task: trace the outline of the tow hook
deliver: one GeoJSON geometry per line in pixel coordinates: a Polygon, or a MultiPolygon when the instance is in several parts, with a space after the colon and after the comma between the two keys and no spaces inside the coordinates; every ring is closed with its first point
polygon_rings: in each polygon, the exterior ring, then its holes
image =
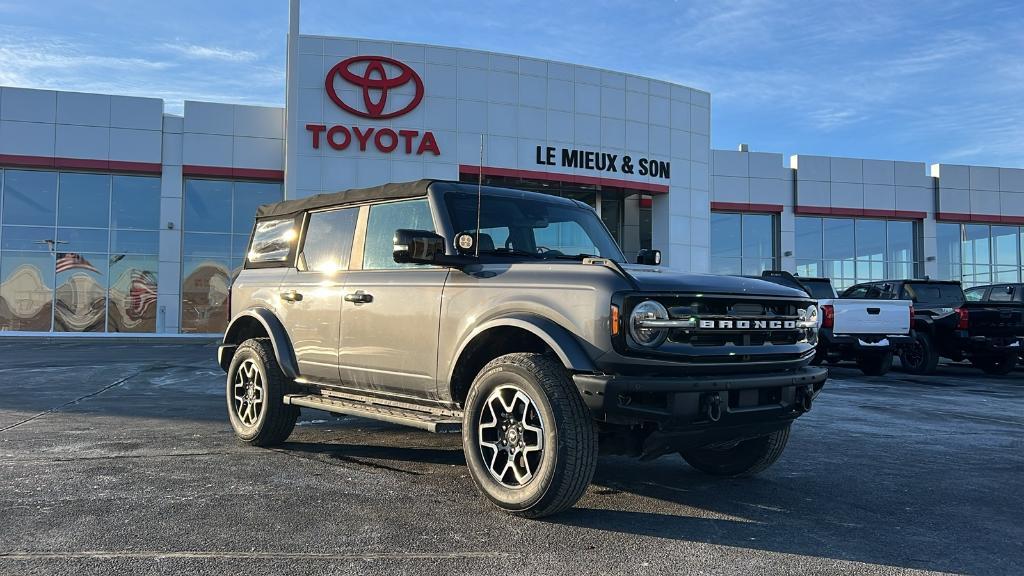
{"type": "Polygon", "coordinates": [[[721,399],[719,393],[716,392],[703,395],[702,405],[703,410],[707,417],[711,422],[718,422],[721,418],[721,399]]]}
{"type": "Polygon", "coordinates": [[[801,387],[798,399],[801,408],[803,412],[807,412],[811,410],[813,401],[813,390],[811,386],[806,386],[802,388],[801,387]]]}

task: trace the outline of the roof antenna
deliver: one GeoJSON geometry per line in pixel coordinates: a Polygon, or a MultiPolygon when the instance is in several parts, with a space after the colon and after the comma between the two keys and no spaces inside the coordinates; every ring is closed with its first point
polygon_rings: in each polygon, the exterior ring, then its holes
{"type": "Polygon", "coordinates": [[[477,214],[475,246],[475,257],[479,258],[480,235],[481,213],[482,188],[483,172],[484,148],[484,136],[481,132],[480,137],[480,157],[478,171],[478,191],[477,214]]]}

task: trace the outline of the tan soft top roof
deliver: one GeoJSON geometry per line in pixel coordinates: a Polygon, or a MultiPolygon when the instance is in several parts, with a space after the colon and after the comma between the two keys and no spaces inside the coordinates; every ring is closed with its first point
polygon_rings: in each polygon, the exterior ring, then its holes
{"type": "Polygon", "coordinates": [[[262,205],[258,208],[256,217],[261,218],[294,215],[304,211],[364,202],[375,200],[385,200],[422,197],[427,195],[428,188],[435,180],[422,179],[417,181],[401,183],[393,183],[368,188],[354,189],[330,193],[320,194],[303,198],[262,205]]]}

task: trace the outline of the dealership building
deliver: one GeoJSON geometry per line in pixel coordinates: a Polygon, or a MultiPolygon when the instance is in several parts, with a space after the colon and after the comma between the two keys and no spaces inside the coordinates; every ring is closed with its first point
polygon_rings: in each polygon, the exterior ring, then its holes
{"type": "Polygon", "coordinates": [[[163,334],[217,333],[225,327],[229,278],[242,264],[256,206],[281,199],[424,178],[486,182],[579,199],[595,208],[628,257],[647,247],[662,249],[665,265],[684,271],[742,274],[778,267],[807,276],[830,276],[839,288],[861,281],[919,276],[962,280],[966,285],[1021,281],[1024,246],[1024,169],[817,156],[711,149],[711,94],[702,90],[622,72],[491,52],[396,42],[289,34],[285,109],[186,100],[182,115],[167,114],[162,99],[0,87],[0,334],[60,333],[163,334]]]}

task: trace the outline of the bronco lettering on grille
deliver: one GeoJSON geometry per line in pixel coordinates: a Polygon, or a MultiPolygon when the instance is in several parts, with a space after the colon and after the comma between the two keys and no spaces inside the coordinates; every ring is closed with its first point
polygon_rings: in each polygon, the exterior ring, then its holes
{"type": "Polygon", "coordinates": [[[762,330],[785,329],[792,329],[796,328],[796,320],[752,320],[714,319],[703,319],[699,321],[699,329],[729,330],[758,329],[762,330]]]}

